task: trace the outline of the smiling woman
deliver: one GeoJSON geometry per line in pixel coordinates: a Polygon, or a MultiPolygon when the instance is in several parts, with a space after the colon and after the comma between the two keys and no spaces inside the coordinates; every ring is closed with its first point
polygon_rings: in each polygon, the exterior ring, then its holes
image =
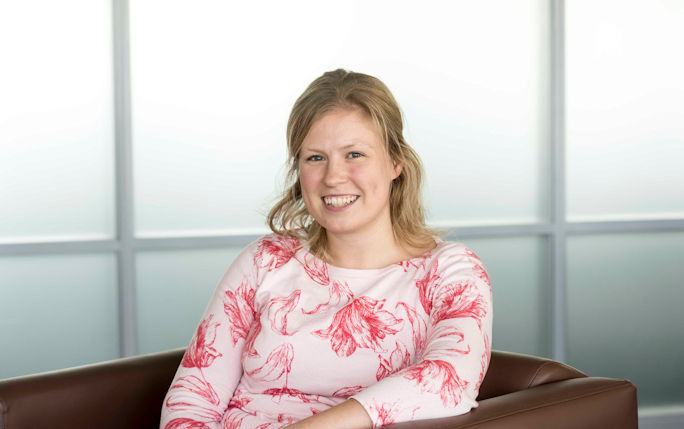
{"type": "MultiPolygon", "coordinates": [[[[395,241],[401,245],[404,256],[421,253],[434,245],[435,232],[426,228],[422,197],[423,170],[419,157],[404,139],[402,114],[396,101],[390,91],[380,80],[365,74],[349,72],[340,69],[326,73],[314,81],[299,98],[292,109],[287,129],[290,166],[288,177],[290,184],[283,197],[272,209],[268,217],[270,227],[276,233],[298,238],[305,231],[312,253],[324,259],[332,259],[328,240],[342,237],[332,237],[316,216],[313,201],[308,202],[303,187],[309,164],[323,162],[330,177],[325,177],[334,187],[335,176],[353,171],[343,165],[359,165],[368,167],[355,176],[360,180],[369,180],[365,175],[384,176],[371,179],[373,190],[389,189],[389,195],[379,196],[367,195],[363,205],[388,205],[390,224],[395,241]],[[324,149],[338,151],[326,161],[325,154],[316,152],[324,149]],[[341,156],[349,161],[341,164],[332,157],[341,156]]],[[[329,202],[339,206],[337,197],[344,196],[331,192],[329,202]]],[[[374,242],[368,234],[367,241],[374,242]]],[[[374,232],[366,228],[366,233],[374,232]]]]}
{"type": "Polygon", "coordinates": [[[248,246],[233,263],[220,282],[171,385],[162,410],[161,428],[368,428],[404,421],[462,414],[477,406],[476,398],[489,363],[492,322],[491,287],[487,273],[479,258],[462,244],[443,241],[426,227],[420,193],[422,170],[419,158],[403,138],[401,112],[389,89],[375,77],[337,69],[315,80],[295,103],[288,123],[289,187],[267,217],[273,232],[248,246]]]}
{"type": "MultiPolygon", "coordinates": [[[[384,238],[393,240],[389,201],[391,182],[401,173],[401,165],[394,163],[387,154],[381,137],[370,118],[360,108],[334,110],[324,115],[314,123],[303,142],[299,159],[300,184],[302,191],[302,196],[308,212],[325,231],[331,249],[337,248],[339,242],[357,242],[370,239],[378,243],[384,238]]],[[[387,255],[391,261],[382,261],[375,266],[361,268],[377,268],[392,263],[393,255],[387,255]]],[[[329,261],[340,266],[348,265],[330,257],[329,261]]]]}

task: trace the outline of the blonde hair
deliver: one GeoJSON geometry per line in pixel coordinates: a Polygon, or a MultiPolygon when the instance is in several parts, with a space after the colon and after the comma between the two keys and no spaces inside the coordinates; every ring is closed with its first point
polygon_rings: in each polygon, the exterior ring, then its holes
{"type": "Polygon", "coordinates": [[[267,217],[269,228],[279,235],[303,238],[309,246],[311,252],[324,260],[328,260],[326,231],[308,212],[303,201],[299,178],[298,164],[301,146],[313,123],[331,110],[360,108],[372,119],[384,140],[387,152],[395,165],[400,164],[402,168],[400,175],[392,182],[390,194],[390,215],[394,236],[400,244],[418,248],[432,247],[436,233],[425,225],[425,213],[422,202],[422,184],[423,168],[418,155],[406,142],[403,136],[403,120],[398,104],[389,90],[379,79],[369,75],[338,69],[326,73],[314,80],[295,102],[287,124],[288,161],[289,167],[286,180],[287,186],[281,198],[273,207],[267,217]]]}

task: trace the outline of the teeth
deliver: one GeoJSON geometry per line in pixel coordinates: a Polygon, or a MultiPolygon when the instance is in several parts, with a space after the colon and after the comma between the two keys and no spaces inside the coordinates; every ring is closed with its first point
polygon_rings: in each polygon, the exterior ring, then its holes
{"type": "Polygon", "coordinates": [[[335,207],[342,207],[347,205],[358,199],[358,195],[353,196],[335,197],[324,197],[324,202],[328,205],[335,207]]]}

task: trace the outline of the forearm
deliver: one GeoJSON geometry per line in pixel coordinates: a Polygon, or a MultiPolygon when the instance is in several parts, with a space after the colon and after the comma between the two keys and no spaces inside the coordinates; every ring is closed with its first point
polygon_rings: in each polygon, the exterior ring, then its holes
{"type": "Polygon", "coordinates": [[[286,427],[290,429],[315,429],[319,428],[332,429],[367,429],[373,427],[371,419],[361,404],[352,398],[342,403],[317,414],[300,421],[292,425],[286,427]]]}

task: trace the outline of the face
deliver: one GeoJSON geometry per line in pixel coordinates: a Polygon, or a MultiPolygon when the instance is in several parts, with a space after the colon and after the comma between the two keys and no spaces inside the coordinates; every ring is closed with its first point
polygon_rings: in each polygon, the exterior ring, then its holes
{"type": "Polygon", "coordinates": [[[384,143],[371,118],[360,109],[337,109],[324,115],[313,123],[302,144],[299,161],[299,176],[303,199],[310,215],[325,229],[328,235],[351,235],[382,231],[391,231],[389,200],[391,181],[401,173],[401,165],[394,165],[386,151],[384,143]]]}

